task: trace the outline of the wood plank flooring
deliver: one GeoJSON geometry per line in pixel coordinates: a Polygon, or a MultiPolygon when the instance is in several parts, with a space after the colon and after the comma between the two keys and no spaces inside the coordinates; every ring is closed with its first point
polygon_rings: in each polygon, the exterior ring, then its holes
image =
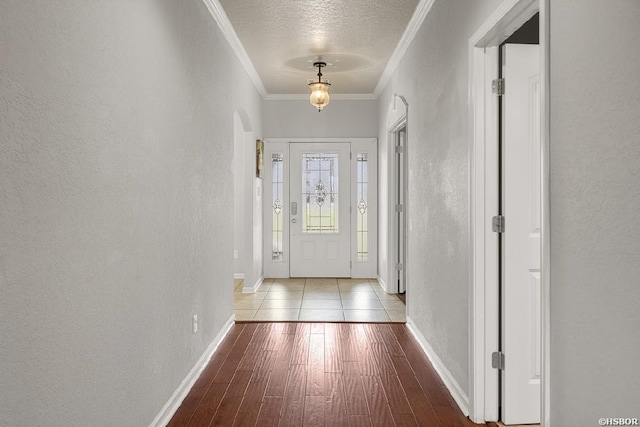
{"type": "Polygon", "coordinates": [[[404,324],[304,323],[249,323],[234,325],[168,425],[173,426],[333,426],[475,426],[460,411],[428,360],[404,324]]]}

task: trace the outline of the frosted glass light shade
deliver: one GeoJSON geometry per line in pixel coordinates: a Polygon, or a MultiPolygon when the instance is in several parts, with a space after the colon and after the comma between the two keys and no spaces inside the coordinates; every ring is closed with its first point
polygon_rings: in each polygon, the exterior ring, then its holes
{"type": "Polygon", "coordinates": [[[310,102],[314,106],[320,111],[330,102],[330,98],[328,88],[330,84],[326,82],[314,82],[309,84],[309,88],[311,89],[310,102]]]}

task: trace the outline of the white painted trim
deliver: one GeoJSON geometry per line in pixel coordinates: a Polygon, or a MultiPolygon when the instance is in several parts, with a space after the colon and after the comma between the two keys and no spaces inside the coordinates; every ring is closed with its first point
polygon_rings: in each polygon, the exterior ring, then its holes
{"type": "MultiPolygon", "coordinates": [[[[405,112],[388,128],[389,154],[389,168],[390,174],[388,182],[390,186],[388,196],[391,201],[388,206],[389,224],[391,228],[389,235],[389,250],[391,263],[388,267],[389,277],[390,283],[394,283],[398,278],[398,270],[394,269],[396,264],[402,262],[404,265],[402,271],[404,275],[403,279],[404,291],[407,294],[409,286],[409,273],[410,267],[408,261],[408,251],[410,235],[407,233],[408,225],[408,215],[410,203],[408,180],[409,136],[410,136],[409,119],[409,106],[404,96],[394,94],[394,106],[397,98],[400,98],[405,108],[405,112]],[[401,237],[398,232],[399,226],[399,220],[395,207],[398,196],[398,189],[403,183],[404,203],[402,215],[404,224],[404,231],[405,237],[402,243],[402,252],[404,256],[402,260],[399,259],[398,250],[401,237]],[[401,178],[399,178],[400,173],[397,166],[395,148],[398,132],[404,127],[406,135],[403,148],[402,165],[403,172],[401,178]]],[[[397,288],[394,293],[399,293],[397,288]]],[[[400,287],[396,283],[396,288],[400,287]]]]}
{"type": "Polygon", "coordinates": [[[378,282],[385,292],[386,293],[394,293],[396,292],[389,291],[388,287],[386,283],[383,278],[379,275],[377,277],[378,282]]]}
{"type": "Polygon", "coordinates": [[[259,94],[264,98],[267,94],[266,89],[252,62],[237,35],[226,13],[218,0],[203,0],[208,9],[243,67],[259,94]]]}
{"type": "Polygon", "coordinates": [[[382,265],[379,259],[379,269],[385,277],[385,291],[388,293],[397,294],[397,272],[394,267],[397,256],[396,252],[397,246],[397,231],[395,207],[397,180],[395,154],[395,132],[407,123],[408,119],[408,106],[402,100],[406,100],[402,95],[394,94],[393,99],[387,107],[387,113],[385,118],[386,138],[386,150],[379,157],[379,167],[384,161],[387,166],[387,180],[386,191],[380,186],[379,197],[379,201],[385,200],[386,204],[386,211],[387,219],[385,224],[379,223],[379,237],[384,234],[386,237],[386,255],[387,253],[386,265],[382,265]],[[395,284],[393,289],[387,288],[391,284],[395,284]],[[398,97],[402,98],[398,102],[398,97]]]}
{"type": "MultiPolygon", "coordinates": [[[[469,146],[471,223],[469,228],[472,253],[470,260],[470,376],[470,418],[475,422],[496,421],[498,417],[498,393],[497,374],[489,365],[491,351],[495,351],[498,338],[497,272],[497,248],[491,236],[489,221],[493,214],[491,204],[497,194],[497,184],[491,184],[497,171],[493,171],[490,163],[497,143],[495,132],[488,123],[497,122],[497,113],[492,106],[494,102],[488,94],[488,83],[491,79],[493,65],[497,66],[496,54],[487,48],[499,45],[536,13],[540,7],[538,0],[505,0],[469,40],[469,93],[471,141],[469,146]]],[[[543,171],[543,189],[542,200],[548,204],[548,163],[543,171]]],[[[548,53],[548,37],[543,40],[542,30],[540,43],[543,59],[548,53]]],[[[545,404],[544,391],[549,383],[549,377],[543,377],[543,409],[545,404]]],[[[548,304],[549,293],[543,284],[543,303],[548,304]]],[[[548,93],[543,91],[546,103],[544,117],[548,117],[548,93]]],[[[543,343],[549,339],[549,330],[543,328],[543,343]]],[[[548,366],[549,361],[548,354],[543,351],[543,365],[548,366]]],[[[548,149],[543,140],[543,159],[547,159],[548,149]]],[[[545,239],[544,230],[542,240],[544,261],[545,258],[545,239]]],[[[548,206],[543,210],[543,228],[544,215],[548,214],[548,206]]],[[[543,279],[548,272],[543,264],[543,279]]],[[[546,133],[542,135],[548,136],[548,123],[546,123],[546,133]]]]}
{"type": "Polygon", "coordinates": [[[212,356],[235,322],[235,315],[232,314],[198,360],[155,418],[150,425],[152,427],[159,427],[167,425],[195,383],[210,360],[212,356]]]}
{"type": "Polygon", "coordinates": [[[262,284],[264,280],[264,276],[260,276],[252,286],[247,286],[246,283],[242,290],[242,293],[253,293],[257,292],[257,291],[262,284]]]}
{"type": "Polygon", "coordinates": [[[305,143],[341,143],[349,142],[371,143],[373,140],[373,143],[377,143],[377,138],[310,138],[304,137],[302,138],[291,137],[287,138],[264,138],[265,143],[298,143],[296,142],[305,143]]]}
{"type": "MultiPolygon", "coordinates": [[[[330,96],[332,101],[337,100],[375,100],[378,98],[372,94],[364,93],[351,94],[349,93],[331,93],[330,96]]],[[[302,94],[298,93],[299,94],[268,94],[262,98],[268,101],[278,101],[301,100],[308,101],[310,94],[306,93],[302,94]]]]}
{"type": "MultiPolygon", "coordinates": [[[[378,170],[378,151],[377,138],[264,138],[266,156],[273,152],[281,151],[285,152],[285,167],[284,178],[286,188],[289,181],[289,145],[297,143],[349,143],[351,152],[360,151],[368,151],[372,156],[371,161],[375,164],[374,169],[378,170]]],[[[378,244],[378,229],[377,224],[379,220],[378,212],[371,216],[377,227],[371,230],[370,245],[372,254],[369,262],[358,262],[355,250],[355,242],[352,235],[350,239],[350,255],[352,263],[351,277],[358,278],[365,278],[372,277],[377,274],[378,244]]],[[[264,249],[263,253],[265,269],[264,275],[269,278],[279,277],[289,277],[290,255],[289,245],[285,243],[285,255],[286,263],[278,263],[287,269],[287,275],[283,276],[283,271],[273,267],[273,263],[269,259],[271,251],[269,247],[271,239],[271,226],[264,226],[264,249]]],[[[370,195],[371,205],[378,209],[377,174],[369,187],[375,189],[370,195]]],[[[285,209],[284,228],[284,233],[287,237],[289,233],[288,222],[289,224],[288,209],[285,209]]],[[[265,212],[271,209],[271,202],[269,196],[265,196],[263,206],[265,212]]],[[[288,191],[285,189],[284,206],[288,206],[288,191]]],[[[350,223],[354,231],[354,214],[350,214],[350,223]]],[[[255,292],[255,288],[244,288],[243,292],[255,292]]],[[[270,180],[269,171],[265,173],[266,180],[270,180]]],[[[349,168],[353,167],[354,158],[352,159],[349,168]]]]}
{"type": "Polygon", "coordinates": [[[405,54],[409,46],[412,42],[434,3],[436,0],[420,0],[402,36],[388,62],[374,90],[373,95],[378,98],[386,86],[405,54]]]}
{"type": "MultiPolygon", "coordinates": [[[[436,0],[420,0],[406,28],[377,83],[373,93],[345,94],[338,93],[331,94],[332,100],[373,100],[378,99],[402,59],[436,0]]],[[[308,99],[308,94],[269,94],[230,21],[219,0],[202,0],[214,19],[258,92],[264,100],[297,100],[308,99]]]]}
{"type": "Polygon", "coordinates": [[[470,154],[470,237],[472,252],[470,259],[470,352],[470,380],[471,419],[475,422],[498,421],[498,373],[489,366],[490,354],[498,349],[498,281],[499,277],[498,264],[498,237],[491,229],[491,217],[498,213],[498,131],[497,127],[498,99],[490,93],[490,81],[498,75],[498,48],[480,48],[470,45],[470,125],[471,133],[470,154]]]}
{"type": "Polygon", "coordinates": [[[473,35],[470,39],[470,45],[478,47],[498,46],[533,16],[539,9],[538,0],[505,0],[473,35]]]}
{"type": "Polygon", "coordinates": [[[413,335],[420,345],[421,348],[428,358],[444,384],[454,399],[456,403],[464,415],[468,417],[469,411],[469,399],[462,388],[456,381],[451,373],[419,330],[411,318],[407,316],[406,326],[413,335]]]}
{"type": "Polygon", "coordinates": [[[243,273],[234,273],[234,279],[243,279],[245,278],[245,274],[243,273]]]}
{"type": "MultiPolygon", "coordinates": [[[[331,94],[332,100],[371,100],[378,99],[409,47],[434,3],[436,0],[420,0],[405,30],[387,64],[372,94],[331,94]]],[[[266,100],[297,100],[308,99],[308,94],[269,94],[238,37],[219,0],[203,0],[215,20],[259,93],[266,100]]]]}
{"type": "Polygon", "coordinates": [[[541,256],[542,308],[542,367],[541,426],[546,427],[551,427],[551,359],[550,355],[551,317],[550,305],[551,301],[551,265],[550,202],[550,72],[550,0],[540,0],[540,26],[541,70],[541,93],[543,97],[541,120],[542,120],[542,153],[541,157],[542,169],[541,176],[542,180],[541,191],[542,211],[541,240],[542,252],[541,256]]]}

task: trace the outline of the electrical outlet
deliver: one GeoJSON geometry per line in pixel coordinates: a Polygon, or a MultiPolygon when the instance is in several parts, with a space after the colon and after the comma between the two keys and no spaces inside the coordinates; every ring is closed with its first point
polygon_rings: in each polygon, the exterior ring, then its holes
{"type": "Polygon", "coordinates": [[[234,250],[233,253],[233,255],[234,259],[238,259],[239,258],[239,254],[238,250],[234,250]]]}
{"type": "Polygon", "coordinates": [[[192,326],[193,334],[196,334],[198,330],[198,319],[197,314],[194,314],[192,317],[192,326]]]}

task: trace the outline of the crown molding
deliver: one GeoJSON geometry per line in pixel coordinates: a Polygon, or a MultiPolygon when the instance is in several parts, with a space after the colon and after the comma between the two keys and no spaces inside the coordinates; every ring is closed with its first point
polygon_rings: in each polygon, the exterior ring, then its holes
{"type": "Polygon", "coordinates": [[[265,87],[236,33],[223,8],[218,0],[202,0],[205,4],[227,40],[254,85],[256,89],[263,98],[268,95],[265,87]]]}
{"type": "MultiPolygon", "coordinates": [[[[330,94],[331,101],[338,100],[374,100],[378,98],[372,94],[362,93],[355,94],[343,93],[338,93],[334,94],[330,94]]],[[[264,100],[275,101],[281,100],[285,101],[294,100],[303,100],[308,101],[310,94],[267,94],[266,96],[262,96],[264,100]]]]}
{"type": "MultiPolygon", "coordinates": [[[[300,100],[309,98],[307,94],[269,94],[242,44],[239,39],[219,0],[203,0],[203,1],[239,60],[256,89],[264,100],[300,100]]],[[[371,100],[378,99],[403,57],[436,0],[420,0],[413,15],[386,66],[372,94],[331,94],[333,100],[371,100]]]]}
{"type": "Polygon", "coordinates": [[[413,15],[386,66],[374,90],[373,95],[378,98],[388,83],[390,79],[403,57],[433,5],[436,0],[420,0],[413,15]]]}

